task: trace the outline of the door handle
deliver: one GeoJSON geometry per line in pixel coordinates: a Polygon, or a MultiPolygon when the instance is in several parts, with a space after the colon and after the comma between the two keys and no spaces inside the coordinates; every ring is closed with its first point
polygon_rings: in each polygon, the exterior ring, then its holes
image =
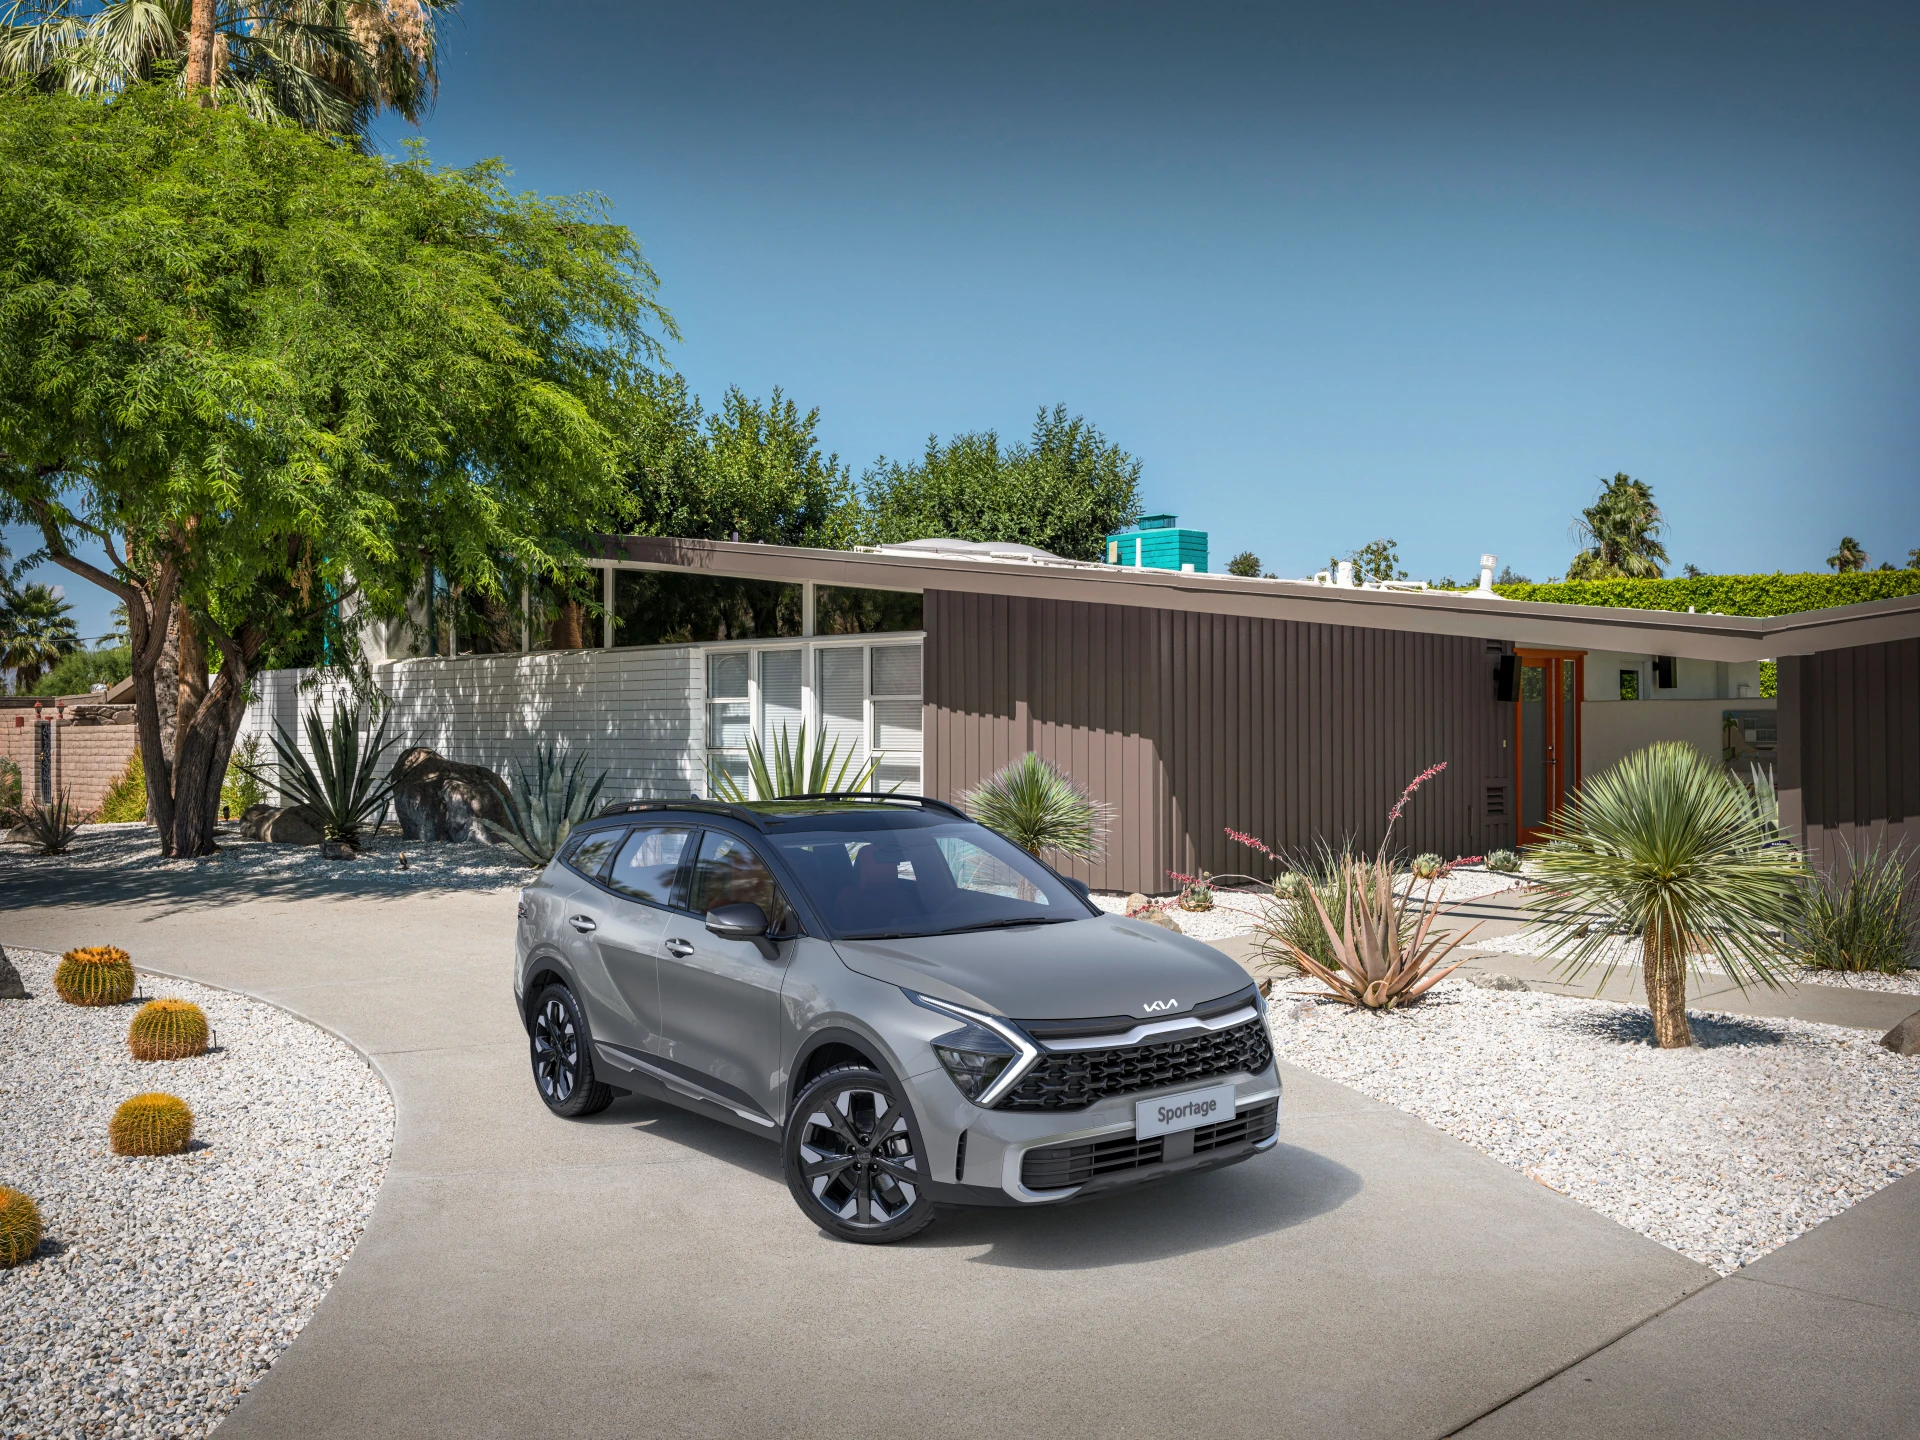
{"type": "Polygon", "coordinates": [[[588,933],[597,929],[597,924],[591,917],[584,915],[574,915],[569,917],[569,924],[580,933],[588,933]]]}
{"type": "Polygon", "coordinates": [[[664,946],[668,952],[677,958],[683,958],[693,953],[695,948],[692,943],[682,938],[675,937],[667,939],[664,946]]]}

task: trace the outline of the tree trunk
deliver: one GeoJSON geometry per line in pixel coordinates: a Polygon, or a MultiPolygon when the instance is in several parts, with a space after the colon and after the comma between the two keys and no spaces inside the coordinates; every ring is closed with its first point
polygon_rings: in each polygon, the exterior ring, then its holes
{"type": "Polygon", "coordinates": [[[214,830],[219,818],[220,797],[231,752],[244,712],[245,666],[228,657],[201,704],[197,708],[191,724],[181,725],[173,772],[174,811],[169,852],[177,857],[196,857],[216,853],[214,830]]]}
{"type": "Polygon", "coordinates": [[[191,14],[186,73],[186,82],[190,93],[197,93],[200,105],[205,109],[213,104],[215,33],[215,0],[193,0],[191,14]]]}
{"type": "Polygon", "coordinates": [[[179,692],[179,636],[177,611],[170,611],[167,616],[167,629],[153,672],[155,704],[159,719],[161,753],[170,763],[174,757],[179,720],[178,712],[179,692]]]}
{"type": "Polygon", "coordinates": [[[205,638],[184,605],[176,607],[178,701],[176,717],[177,731],[185,731],[192,723],[195,713],[208,694],[209,679],[205,638]]]}
{"type": "Polygon", "coordinates": [[[1653,1020],[1655,1043],[1661,1048],[1684,1048],[1692,1044],[1686,1013],[1686,939],[1651,928],[1644,939],[1643,962],[1643,982],[1653,1020]]]}

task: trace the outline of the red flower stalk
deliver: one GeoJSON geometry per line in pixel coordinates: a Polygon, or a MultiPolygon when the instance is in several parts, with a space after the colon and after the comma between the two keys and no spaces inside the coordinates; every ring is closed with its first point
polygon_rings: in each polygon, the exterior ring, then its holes
{"type": "Polygon", "coordinates": [[[1389,813],[1388,824],[1378,853],[1384,859],[1393,827],[1404,811],[1411,796],[1427,781],[1446,769],[1448,762],[1442,761],[1428,768],[1415,777],[1403,791],[1389,813]]]}
{"type": "Polygon", "coordinates": [[[1260,839],[1250,834],[1239,832],[1230,827],[1224,827],[1226,835],[1235,842],[1256,850],[1269,858],[1278,859],[1274,852],[1260,839]]]}

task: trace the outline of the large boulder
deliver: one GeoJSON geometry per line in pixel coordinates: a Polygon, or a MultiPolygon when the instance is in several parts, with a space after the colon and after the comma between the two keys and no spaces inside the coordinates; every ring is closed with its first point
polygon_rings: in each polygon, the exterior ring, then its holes
{"type": "Polygon", "coordinates": [[[242,838],[285,844],[319,844],[323,838],[323,823],[319,816],[302,807],[292,806],[284,807],[263,803],[248,808],[239,819],[242,838]]]}
{"type": "Polygon", "coordinates": [[[1902,1056],[1920,1056],[1920,1010],[1900,1022],[1881,1038],[1881,1045],[1902,1056]]]}
{"type": "Polygon", "coordinates": [[[404,839],[426,841],[478,841],[497,844],[497,838],[480,823],[485,820],[504,827],[508,821],[500,777],[486,767],[452,761],[423,746],[406,751],[395,765],[394,803],[404,839]]]}

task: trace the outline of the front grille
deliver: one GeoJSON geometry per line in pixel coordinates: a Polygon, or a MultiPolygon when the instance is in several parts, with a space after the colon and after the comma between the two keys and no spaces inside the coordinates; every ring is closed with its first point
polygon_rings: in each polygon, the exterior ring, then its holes
{"type": "Polygon", "coordinates": [[[1045,1054],[998,1105],[1009,1110],[1078,1110],[1102,1099],[1235,1073],[1261,1073],[1272,1062],[1272,1049],[1264,1018],[1258,1017],[1224,1030],[1111,1049],[1081,1050],[1045,1054]]]}
{"type": "MultiPolygon", "coordinates": [[[[1022,1163],[1022,1182],[1029,1190],[1051,1190],[1084,1184],[1098,1176],[1140,1169],[1163,1162],[1165,1137],[1137,1140],[1131,1135],[1121,1135],[1091,1142],[1040,1148],[1027,1152],[1022,1163]]],[[[1278,1100],[1269,1100],[1239,1111],[1234,1118],[1192,1131],[1195,1155],[1268,1138],[1276,1131],[1278,1100]]]]}

